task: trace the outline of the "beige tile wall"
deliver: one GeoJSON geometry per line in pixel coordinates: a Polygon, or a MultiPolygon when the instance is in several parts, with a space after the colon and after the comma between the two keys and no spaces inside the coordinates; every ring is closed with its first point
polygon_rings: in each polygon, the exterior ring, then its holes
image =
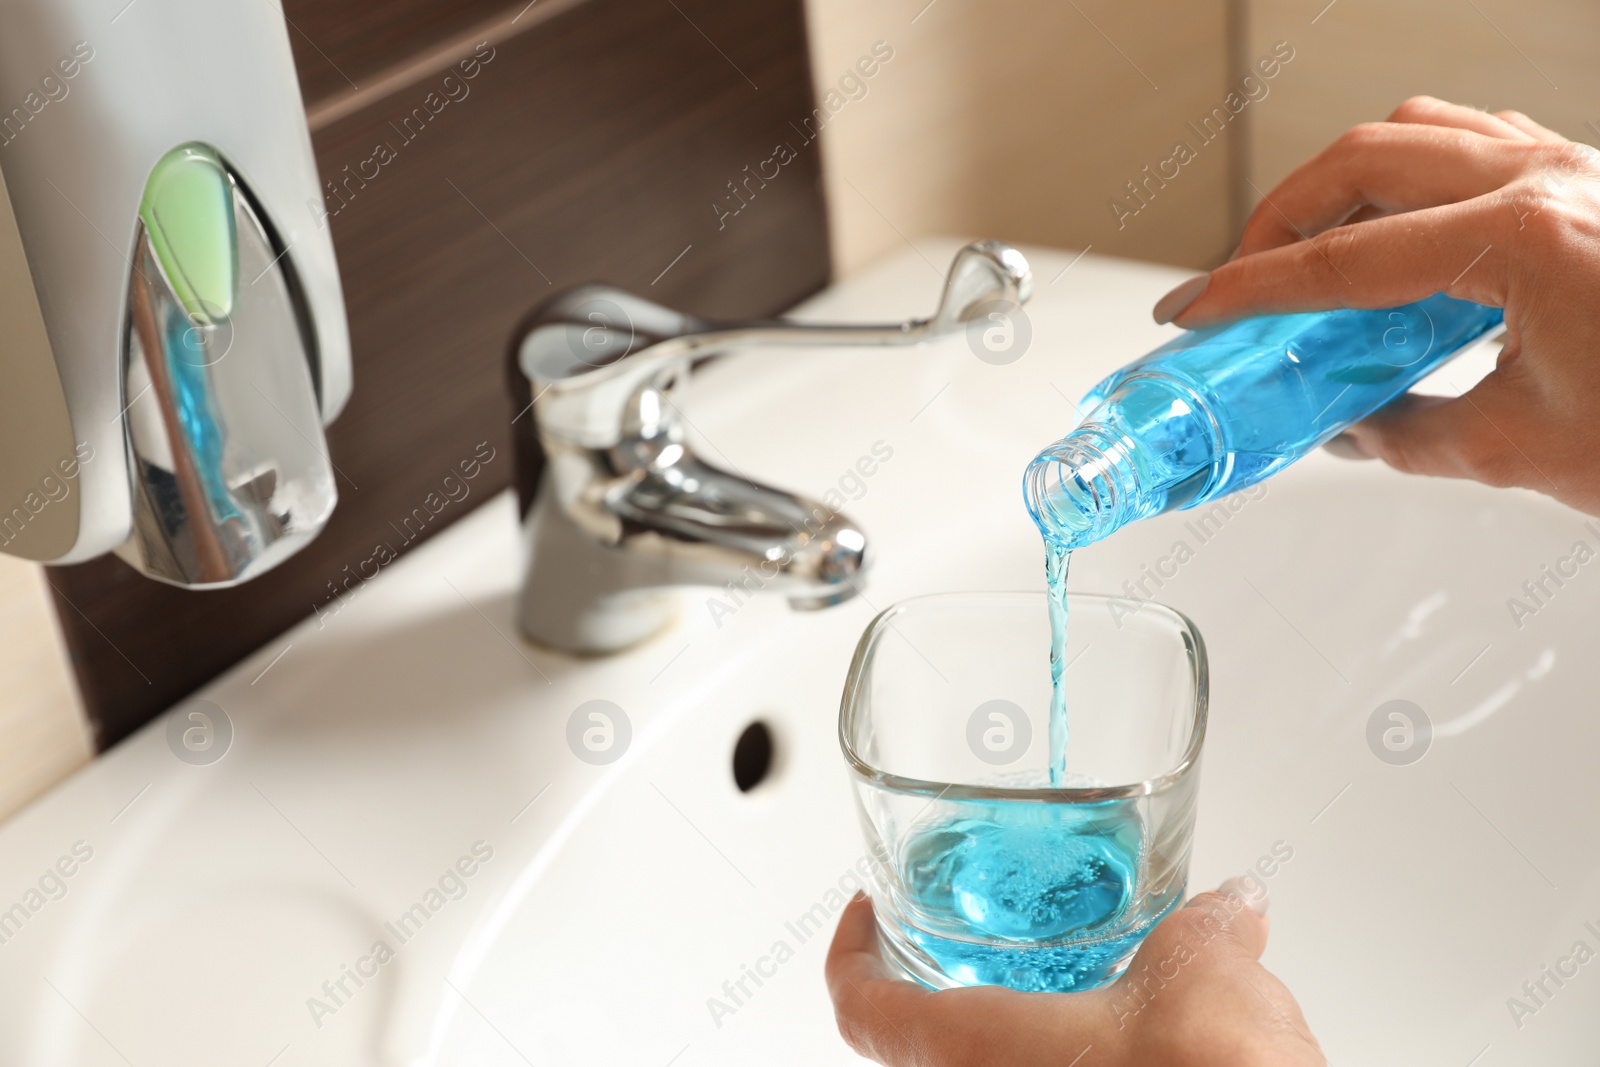
{"type": "Polygon", "coordinates": [[[879,39],[894,48],[894,57],[830,117],[822,133],[836,268],[845,273],[900,243],[931,233],[981,234],[1200,267],[1227,255],[1242,218],[1263,191],[1354,123],[1383,117],[1406,96],[1425,93],[1491,109],[1515,107],[1574,138],[1600,143],[1600,4],[1590,0],[1105,0],[875,0],[809,0],[813,67],[819,94],[835,88],[879,39]],[[1281,41],[1294,53],[1270,81],[1258,81],[1227,133],[1204,146],[1192,129],[1281,41]],[[1170,158],[1179,139],[1198,147],[1197,158],[1121,226],[1107,203],[1143,170],[1170,158]]]}
{"type": "Polygon", "coordinates": [[[989,236],[1199,266],[1222,259],[1232,247],[1228,191],[1239,138],[1231,131],[1204,148],[1163,188],[1154,186],[1149,206],[1120,226],[1109,205],[1142,170],[1170,157],[1175,140],[1194,137],[1185,126],[1224,102],[1227,86],[1229,25],[1227,0],[873,0],[809,0],[814,78],[819,96],[837,89],[839,106],[821,130],[836,268],[844,274],[905,241],[936,232],[989,236]],[[880,40],[894,55],[850,99],[841,83],[880,40]]]}
{"type": "Polygon", "coordinates": [[[1298,49],[1294,79],[1285,79],[1276,98],[1257,112],[1249,176],[1264,191],[1352,124],[1384,118],[1400,100],[1422,93],[1492,110],[1514,108],[1574,139],[1600,143],[1600,4],[1590,0],[1338,0],[1330,8],[1325,0],[1251,0],[1247,48],[1261,49],[1267,41],[1288,38],[1298,49]]]}
{"type": "Polygon", "coordinates": [[[0,556],[0,819],[12,813],[91,758],[91,743],[72,680],[40,567],[8,556],[0,556]]]}

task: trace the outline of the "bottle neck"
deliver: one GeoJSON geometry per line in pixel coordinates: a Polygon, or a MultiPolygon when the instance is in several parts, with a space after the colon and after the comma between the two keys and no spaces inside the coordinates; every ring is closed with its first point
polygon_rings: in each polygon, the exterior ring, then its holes
{"type": "Polygon", "coordinates": [[[1223,453],[1221,429],[1200,397],[1181,383],[1162,375],[1141,372],[1118,383],[1077,429],[1036,457],[1025,474],[1025,493],[1031,513],[1045,538],[1070,549],[1097,542],[1128,523],[1174,508],[1189,506],[1213,487],[1223,453]]]}
{"type": "Polygon", "coordinates": [[[1024,490],[1029,512],[1045,537],[1064,548],[1077,548],[1099,541],[1134,518],[1129,504],[1141,495],[1137,466],[1128,458],[1126,439],[1111,434],[1103,424],[1089,422],[1038,455],[1028,466],[1024,479],[1024,490]]]}

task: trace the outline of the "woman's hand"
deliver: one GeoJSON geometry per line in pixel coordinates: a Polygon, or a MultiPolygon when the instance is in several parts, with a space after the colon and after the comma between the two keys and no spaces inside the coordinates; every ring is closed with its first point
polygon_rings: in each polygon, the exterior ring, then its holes
{"type": "Polygon", "coordinates": [[[844,911],[827,960],[827,978],[842,1036],[858,1052],[890,1067],[1247,1067],[1323,1067],[1325,1061],[1289,991],[1257,962],[1267,939],[1267,921],[1251,909],[1242,890],[1230,882],[1222,892],[1201,894],[1163,921],[1145,941],[1124,975],[1109,987],[1078,994],[1021,993],[995,986],[932,991],[897,976],[882,959],[871,902],[859,897],[844,911]]]}
{"type": "Polygon", "coordinates": [[[1505,308],[1507,338],[1496,370],[1460,398],[1409,396],[1348,431],[1357,450],[1407,472],[1477,479],[1492,485],[1530,487],[1592,514],[1600,514],[1600,300],[1600,150],[1567,140],[1516,112],[1489,114],[1426,97],[1404,103],[1386,122],[1358,125],[1264,196],[1248,223],[1239,250],[1228,263],[1177,288],[1156,305],[1155,318],[1191,328],[1258,313],[1395,306],[1438,292],[1505,308]]]}

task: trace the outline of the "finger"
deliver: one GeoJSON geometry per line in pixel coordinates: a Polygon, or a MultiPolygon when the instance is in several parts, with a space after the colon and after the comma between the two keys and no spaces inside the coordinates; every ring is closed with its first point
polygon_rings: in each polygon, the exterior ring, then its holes
{"type": "Polygon", "coordinates": [[[1189,329],[1251,315],[1346,308],[1383,308],[1420,300],[1437,292],[1493,306],[1505,306],[1512,268],[1504,232],[1515,215],[1490,197],[1335,228],[1313,239],[1271,249],[1223,264],[1206,276],[1186,282],[1156,304],[1156,321],[1173,321],[1189,329]]]}
{"type": "Polygon", "coordinates": [[[1023,993],[994,985],[933,991],[898,977],[883,958],[871,902],[858,896],[843,912],[826,964],[826,975],[841,1036],[859,1053],[891,1067],[1004,1062],[1015,1067],[1059,1063],[1062,1047],[1093,1045],[1114,1056],[1121,1035],[1106,1030],[1109,1017],[1100,991],[1070,997],[1041,993],[1023,993]]]}
{"type": "Polygon", "coordinates": [[[1513,126],[1539,141],[1552,142],[1565,142],[1567,138],[1541,125],[1519,111],[1511,110],[1502,110],[1494,113],[1495,117],[1513,126]]]}
{"type": "Polygon", "coordinates": [[[1363,451],[1351,433],[1345,431],[1339,433],[1324,443],[1322,447],[1325,452],[1342,459],[1357,461],[1371,460],[1377,458],[1363,451]]]}
{"type": "Polygon", "coordinates": [[[1266,885],[1254,876],[1234,876],[1226,881],[1218,888],[1218,893],[1241,901],[1258,916],[1267,917],[1270,901],[1266,885]]]}
{"type": "Polygon", "coordinates": [[[1121,1030],[1130,1002],[1141,1006],[1149,992],[1173,987],[1181,991],[1226,990],[1239,978],[1259,977],[1259,960],[1267,942],[1267,922],[1239,897],[1215,892],[1198,895],[1162,921],[1145,940],[1121,977],[1106,991],[1121,1030]]]}
{"type": "Polygon", "coordinates": [[[841,916],[825,965],[829,986],[832,990],[836,977],[848,976],[859,983],[893,977],[893,973],[882,957],[872,901],[862,892],[858,892],[847,905],[841,916]]]}
{"type": "Polygon", "coordinates": [[[1295,170],[1256,206],[1240,240],[1243,255],[1299,241],[1350,220],[1352,214],[1369,206],[1384,214],[1400,213],[1468,200],[1499,189],[1526,170],[1529,160],[1526,146],[1465,130],[1391,123],[1372,123],[1354,127],[1313,159],[1295,170]]]}
{"type": "Polygon", "coordinates": [[[1416,96],[1405,101],[1387,118],[1390,123],[1404,123],[1451,127],[1473,131],[1487,136],[1516,141],[1524,141],[1532,139],[1530,134],[1503,117],[1428,96],[1416,96]]]}
{"type": "Polygon", "coordinates": [[[1385,217],[1392,213],[1369,204],[1357,209],[1345,220],[1343,224],[1353,224],[1385,217]]]}
{"type": "Polygon", "coordinates": [[[1471,479],[1501,487],[1515,485],[1544,488],[1547,481],[1513,437],[1517,423],[1504,397],[1507,387],[1496,371],[1463,396],[1454,398],[1408,394],[1346,431],[1361,453],[1380,459],[1396,469],[1408,473],[1471,479]]]}
{"type": "Polygon", "coordinates": [[[1232,879],[1217,891],[1200,894],[1192,898],[1168,920],[1179,919],[1166,936],[1191,935],[1200,932],[1209,938],[1204,944],[1217,946],[1219,961],[1258,960],[1266,948],[1269,927],[1264,914],[1265,892],[1256,897],[1256,906],[1246,896],[1239,879],[1232,879]]]}
{"type": "Polygon", "coordinates": [[[863,893],[858,893],[848,904],[841,916],[825,965],[827,983],[837,1005],[842,996],[869,984],[883,982],[901,988],[891,991],[894,996],[906,999],[909,994],[927,995],[929,991],[917,984],[906,980],[884,960],[872,901],[863,893]]]}
{"type": "Polygon", "coordinates": [[[882,956],[872,903],[860,894],[844,909],[826,961],[825,974],[841,1036],[859,1053],[887,1065],[928,1063],[921,1049],[928,1042],[919,1036],[924,1028],[917,1019],[933,993],[916,984],[896,977],[882,956]]]}

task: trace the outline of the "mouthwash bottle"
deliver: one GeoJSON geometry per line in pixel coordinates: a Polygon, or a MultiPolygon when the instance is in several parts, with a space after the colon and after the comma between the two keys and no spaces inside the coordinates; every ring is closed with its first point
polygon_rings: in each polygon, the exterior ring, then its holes
{"type": "Polygon", "coordinates": [[[1503,310],[1438,295],[1392,309],[1335,311],[1259,317],[1181,335],[1105,379],[1083,400],[1083,423],[1032,461],[1023,480],[1029,511],[1053,549],[1061,553],[1096,542],[1129,522],[1167,511],[1201,505],[1269,477],[1400,395],[1455,353],[1502,322],[1503,310]]]}

